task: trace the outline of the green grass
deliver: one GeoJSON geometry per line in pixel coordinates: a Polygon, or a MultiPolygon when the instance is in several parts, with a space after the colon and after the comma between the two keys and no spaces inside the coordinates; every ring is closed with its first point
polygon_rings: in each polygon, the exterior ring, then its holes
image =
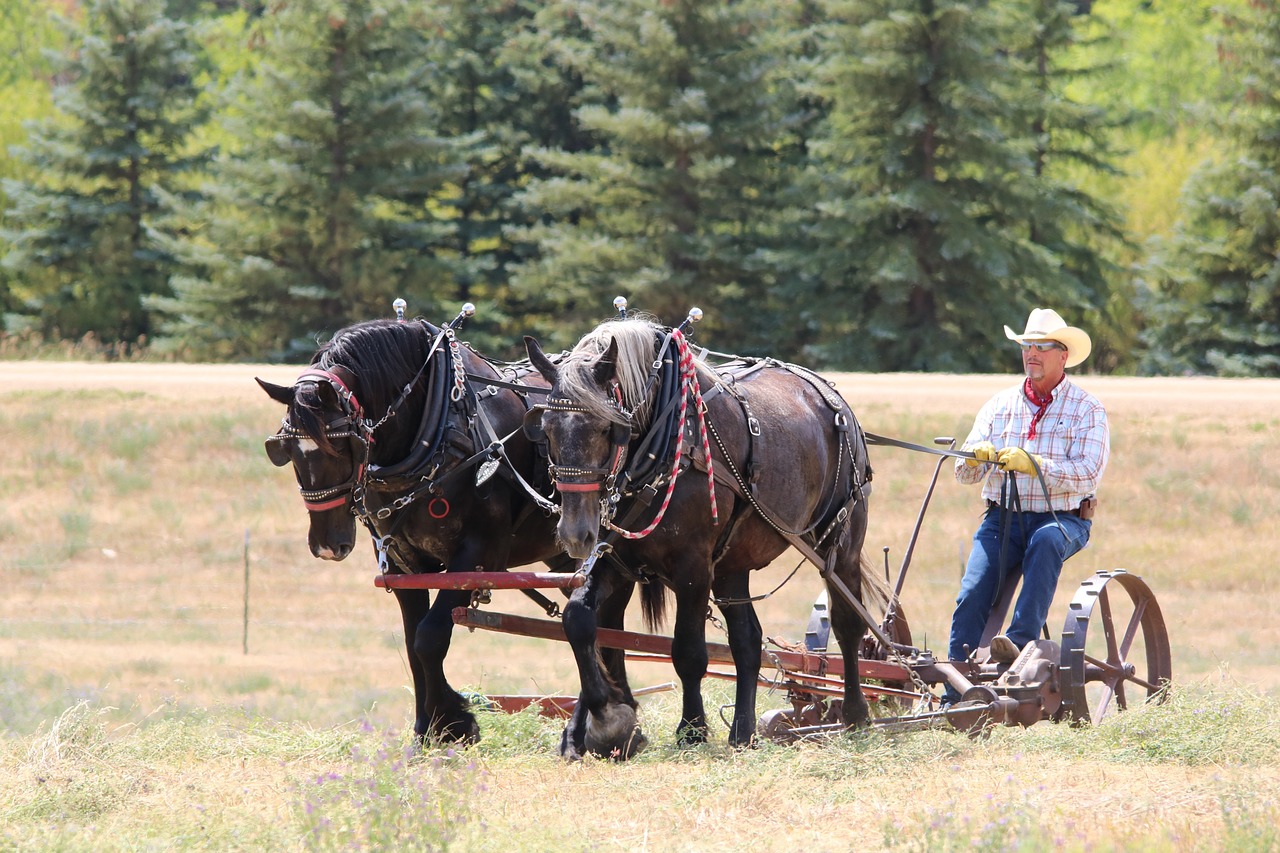
{"type": "MultiPolygon", "coordinates": [[[[116,723],[112,710],[90,701],[75,702],[27,736],[0,740],[0,849],[132,850],[145,841],[174,849],[293,849],[316,850],[489,849],[501,837],[504,850],[617,849],[617,827],[585,815],[549,833],[539,813],[554,806],[541,799],[562,786],[588,785],[596,795],[637,798],[686,813],[803,790],[834,808],[857,808],[869,789],[925,783],[919,807],[869,820],[858,827],[826,827],[827,849],[962,850],[1130,850],[1191,849],[1203,842],[1221,850],[1275,850],[1280,809],[1276,789],[1251,784],[1248,768],[1273,765],[1280,752],[1280,715],[1251,690],[1206,686],[1175,695],[1169,704],[1141,709],[1092,729],[1054,726],[996,730],[983,740],[944,730],[912,735],[859,734],[794,748],[767,744],[744,753],[717,743],[684,750],[663,739],[626,766],[590,760],[572,769],[547,760],[558,739],[560,723],[532,714],[482,714],[486,738],[466,751],[434,746],[419,755],[402,728],[378,728],[365,719],[323,730],[239,710],[191,708],[175,702],[130,725],[116,723]],[[1144,767],[1198,766],[1215,765],[1199,806],[1221,814],[1221,844],[1189,836],[1177,822],[1099,843],[1095,824],[1105,816],[1081,813],[1039,769],[1043,766],[1076,767],[1119,783],[1144,767]],[[282,810],[257,810],[252,797],[266,785],[274,789],[282,810]],[[990,808],[977,808],[965,790],[975,784],[990,792],[990,808]],[[664,789],[644,789],[644,780],[668,767],[664,789]],[[939,787],[939,776],[954,774],[957,788],[939,787]],[[997,777],[977,776],[1000,761],[997,777]],[[217,778],[235,766],[234,782],[217,778]],[[74,838],[56,829],[76,826],[74,838]]],[[[646,707],[647,726],[655,733],[669,726],[678,704],[669,698],[646,707]]],[[[772,802],[784,824],[790,819],[785,798],[772,802]]],[[[735,849],[731,840],[691,849],[735,849]]],[[[669,839],[655,849],[690,849],[669,839]]]]}

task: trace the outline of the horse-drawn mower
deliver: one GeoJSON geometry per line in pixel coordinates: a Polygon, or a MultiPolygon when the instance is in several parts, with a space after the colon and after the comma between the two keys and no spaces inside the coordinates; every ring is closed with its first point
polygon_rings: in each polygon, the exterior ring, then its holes
{"type": "MultiPolygon", "coordinates": [[[[940,454],[909,541],[908,552],[897,574],[887,612],[869,632],[860,649],[859,673],[863,695],[884,713],[871,722],[874,728],[899,731],[945,726],[976,734],[996,725],[1027,726],[1040,721],[1096,723],[1109,714],[1148,701],[1163,701],[1171,678],[1171,654],[1165,621],[1152,591],[1140,576],[1121,569],[1098,572],[1081,583],[1068,605],[1059,641],[1046,636],[1026,645],[1011,663],[992,660],[988,644],[1004,622],[1020,578],[1008,577],[983,636],[983,644],[964,661],[939,660],[931,650],[915,646],[900,598],[916,542],[943,462],[954,454],[952,438],[934,439],[941,452],[869,434],[869,441],[940,454]],[[959,702],[943,706],[937,692],[947,684],[962,696],[959,702]]],[[[838,732],[845,671],[843,656],[829,650],[830,627],[826,592],[815,602],[801,643],[769,638],[761,652],[761,687],[785,691],[790,707],[768,711],[759,718],[758,735],[777,742],[791,742],[838,732]]],[[[472,589],[472,606],[455,608],[452,617],[458,627],[564,642],[564,629],[559,621],[483,610],[492,589],[577,588],[585,580],[581,570],[572,573],[536,572],[378,575],[374,583],[381,588],[472,589]]],[[[623,651],[628,661],[670,663],[672,639],[666,636],[600,628],[599,645],[623,651]]],[[[482,699],[489,709],[514,712],[536,704],[544,715],[569,716],[577,698],[572,696],[487,696],[482,699]]],[[[735,680],[729,646],[708,642],[709,678],[735,680]]],[[[635,695],[674,687],[669,683],[635,695]]]]}
{"type": "Polygon", "coordinates": [[[1084,582],[1071,600],[1060,640],[1031,641],[1011,662],[992,659],[988,646],[1006,614],[1019,578],[1008,576],[980,644],[963,660],[943,660],[914,643],[901,600],[907,570],[943,462],[967,454],[945,438],[926,448],[866,433],[832,384],[807,368],[779,361],[696,351],[685,336],[699,309],[675,330],[626,316],[626,300],[618,297],[619,323],[602,324],[571,352],[550,357],[529,337],[527,362],[497,363],[456,339],[471,304],[443,327],[407,318],[398,299],[395,320],[371,321],[339,330],[292,386],[259,385],[286,410],[279,429],[265,444],[272,464],[293,467],[310,521],[308,542],[315,557],[340,561],[352,553],[357,520],[370,532],[380,567],[375,584],[397,595],[415,691],[415,732],[419,737],[472,743],[480,735],[470,699],[449,686],[443,666],[454,626],[571,642],[583,692],[573,697],[487,697],[487,707],[514,710],[531,705],[569,718],[560,753],[571,760],[587,752],[626,757],[643,746],[632,692],[626,682],[625,661],[670,661],[683,681],[681,741],[705,740],[708,732],[698,684],[707,676],[737,682],[729,742],[741,746],[757,736],[790,741],[865,723],[895,730],[946,724],[967,731],[1050,720],[1093,721],[1136,700],[1162,699],[1172,669],[1166,629],[1156,600],[1142,579],[1123,570],[1101,572],[1084,582]],[[884,591],[861,564],[871,475],[867,445],[901,446],[940,456],[883,613],[870,611],[863,596],[884,591]],[[764,639],[746,578],[791,546],[818,570],[825,584],[801,644],[764,639]],[[678,603],[673,638],[622,630],[622,614],[639,580],[647,616],[662,612],[655,590],[671,588],[678,603]],[[483,611],[494,589],[519,589],[542,606],[546,619],[483,611]],[[703,615],[712,600],[725,617],[728,645],[706,642],[703,615]],[[785,690],[791,706],[754,718],[757,687],[785,690]],[[539,590],[556,588],[569,595],[564,610],[539,590]],[[542,562],[557,572],[506,571],[542,562]],[[942,708],[938,687],[961,699],[942,708]]]}

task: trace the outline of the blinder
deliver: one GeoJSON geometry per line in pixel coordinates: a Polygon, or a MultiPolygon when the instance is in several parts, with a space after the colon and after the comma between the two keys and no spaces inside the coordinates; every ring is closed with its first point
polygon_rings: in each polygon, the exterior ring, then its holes
{"type": "Polygon", "coordinates": [[[525,415],[523,419],[522,430],[527,439],[535,443],[542,443],[546,441],[546,435],[542,423],[543,406],[534,406],[525,415]]]}
{"type": "Polygon", "coordinates": [[[628,423],[614,422],[611,427],[610,434],[611,443],[615,446],[622,447],[629,445],[633,437],[633,432],[632,425],[628,423]]]}
{"type": "MultiPolygon", "coordinates": [[[[324,511],[344,505],[361,483],[368,465],[372,437],[361,420],[362,410],[354,395],[338,375],[322,370],[307,370],[299,378],[294,387],[304,382],[327,382],[334,389],[344,413],[324,425],[323,437],[332,444],[339,439],[347,439],[352,466],[350,476],[342,483],[326,487],[308,488],[303,484],[299,472],[300,494],[309,511],[324,511]]],[[[282,467],[293,462],[292,448],[288,443],[315,438],[292,425],[286,417],[277,433],[265,440],[265,453],[274,466],[282,467]]]]}
{"type": "Polygon", "coordinates": [[[276,467],[282,467],[290,463],[291,459],[291,455],[289,450],[285,443],[286,437],[282,434],[278,434],[270,437],[265,441],[265,446],[266,454],[271,462],[276,467]]]}

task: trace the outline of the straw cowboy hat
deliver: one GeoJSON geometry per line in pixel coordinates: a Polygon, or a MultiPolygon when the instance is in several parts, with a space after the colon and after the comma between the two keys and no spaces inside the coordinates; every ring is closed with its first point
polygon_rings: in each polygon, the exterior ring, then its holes
{"type": "Polygon", "coordinates": [[[1089,335],[1081,329],[1067,325],[1058,313],[1051,309],[1033,309],[1029,315],[1024,332],[1020,334],[1015,332],[1006,325],[1004,331],[1009,339],[1022,343],[1045,341],[1056,341],[1067,347],[1068,355],[1065,368],[1075,367],[1085,361],[1091,352],[1091,340],[1089,335]]]}

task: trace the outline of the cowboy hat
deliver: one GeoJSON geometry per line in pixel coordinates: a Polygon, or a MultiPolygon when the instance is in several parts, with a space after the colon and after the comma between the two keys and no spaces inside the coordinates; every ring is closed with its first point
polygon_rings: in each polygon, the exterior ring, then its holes
{"type": "Polygon", "coordinates": [[[1081,329],[1067,325],[1058,313],[1051,309],[1033,309],[1029,315],[1024,332],[1020,334],[1015,332],[1006,325],[1004,330],[1008,338],[1018,342],[1055,341],[1066,346],[1068,353],[1065,368],[1075,367],[1085,361],[1091,352],[1091,340],[1089,335],[1081,329]]]}

